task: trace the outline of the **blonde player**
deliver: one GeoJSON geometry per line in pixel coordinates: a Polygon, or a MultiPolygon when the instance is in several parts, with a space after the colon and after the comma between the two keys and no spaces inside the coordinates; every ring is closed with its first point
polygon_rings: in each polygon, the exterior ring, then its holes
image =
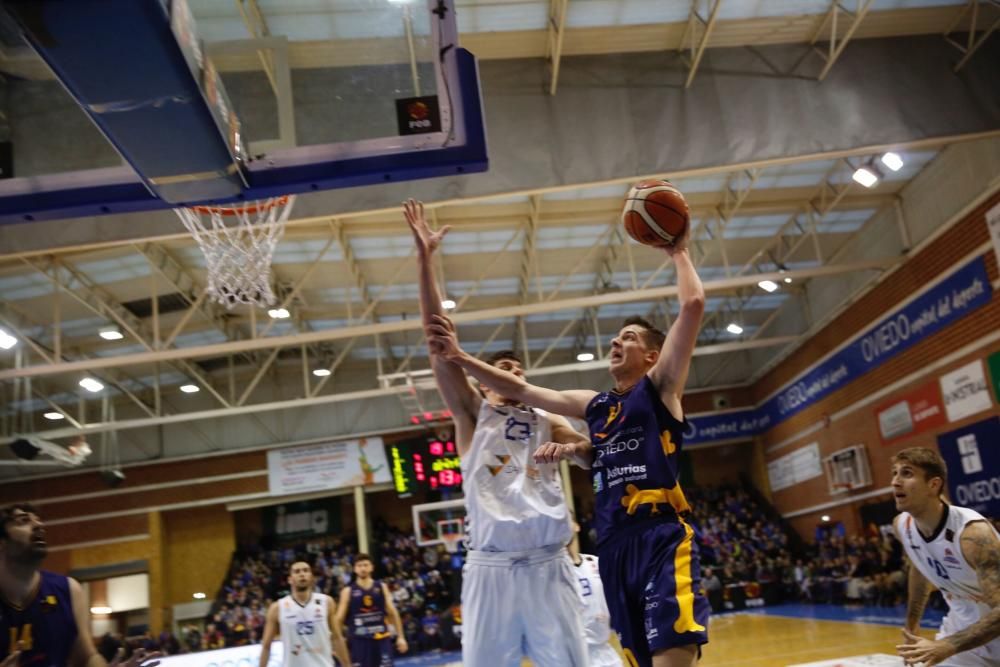
{"type": "MultiPolygon", "coordinates": [[[[467,557],[462,580],[463,664],[478,667],[519,667],[523,653],[538,667],[577,667],[588,663],[575,576],[565,546],[573,536],[555,459],[568,455],[588,467],[592,456],[589,442],[573,430],[565,419],[526,407],[487,389],[478,394],[459,367],[432,354],[432,366],[442,397],[453,414],[467,510],[467,557]]],[[[422,204],[409,199],[403,211],[415,238],[419,259],[421,308],[425,327],[435,315],[444,315],[431,264],[432,256],[448,229],[431,232],[425,221],[422,204]]],[[[523,376],[520,360],[511,352],[495,354],[489,364],[514,375],[523,376]]]]}
{"type": "Polygon", "coordinates": [[[897,649],[907,665],[945,665],[951,667],[996,667],[1000,663],[1000,537],[987,520],[975,511],[946,503],[941,497],[948,477],[945,463],[938,453],[928,448],[914,447],[899,452],[892,460],[892,485],[897,509],[901,511],[894,521],[894,527],[910,562],[908,605],[904,641],[897,649]],[[934,641],[916,635],[932,585],[941,591],[950,608],[934,641]]]}
{"type": "Polygon", "coordinates": [[[267,667],[270,657],[271,642],[280,634],[284,650],[283,667],[332,667],[334,652],[342,667],[348,667],[351,663],[340,627],[335,620],[333,601],[329,596],[314,592],[314,578],[310,564],[302,560],[291,563],[288,580],[291,587],[290,594],[273,603],[268,610],[263,636],[259,667],[267,667]]]}
{"type": "Polygon", "coordinates": [[[568,547],[569,553],[576,570],[580,593],[584,606],[583,622],[588,650],[590,667],[622,667],[622,660],[609,642],[611,637],[610,616],[605,598],[603,585],[599,574],[598,557],[580,553],[579,542],[580,525],[574,519],[572,524],[574,535],[568,547]]]}

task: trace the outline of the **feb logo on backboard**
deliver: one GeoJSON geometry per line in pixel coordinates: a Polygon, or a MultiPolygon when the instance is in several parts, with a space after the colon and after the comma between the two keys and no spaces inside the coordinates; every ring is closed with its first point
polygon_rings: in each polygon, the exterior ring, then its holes
{"type": "Polygon", "coordinates": [[[913,435],[945,424],[947,419],[940,389],[937,382],[929,382],[910,392],[878,407],[876,412],[882,444],[889,444],[900,438],[913,435]]]}
{"type": "Polygon", "coordinates": [[[396,100],[396,105],[398,129],[400,135],[408,135],[441,132],[441,121],[439,105],[437,96],[423,96],[421,97],[405,98],[396,100]]]}

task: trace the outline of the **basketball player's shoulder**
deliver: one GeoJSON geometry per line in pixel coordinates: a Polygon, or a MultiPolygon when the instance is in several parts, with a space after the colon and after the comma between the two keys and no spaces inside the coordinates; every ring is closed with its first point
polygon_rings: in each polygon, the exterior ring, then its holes
{"type": "Polygon", "coordinates": [[[896,515],[893,519],[892,525],[897,538],[901,540],[903,536],[903,531],[909,520],[910,522],[910,516],[908,512],[903,511],[896,515]]]}
{"type": "Polygon", "coordinates": [[[978,570],[984,566],[992,571],[992,575],[1000,579],[1000,540],[996,531],[984,517],[972,519],[965,524],[959,537],[961,548],[967,562],[978,570]]]}

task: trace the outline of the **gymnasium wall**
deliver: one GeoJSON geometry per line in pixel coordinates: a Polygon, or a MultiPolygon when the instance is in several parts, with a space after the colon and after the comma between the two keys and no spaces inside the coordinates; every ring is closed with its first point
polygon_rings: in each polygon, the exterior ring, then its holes
{"type": "MultiPolygon", "coordinates": [[[[863,489],[834,496],[829,493],[825,474],[773,493],[773,503],[803,537],[809,538],[823,513],[844,524],[849,534],[861,529],[858,510],[862,505],[891,499],[889,461],[893,454],[910,445],[937,448],[937,435],[1000,413],[994,393],[990,391],[991,409],[883,445],[876,412],[926,384],[940,393],[939,377],[972,361],[981,361],[989,380],[986,358],[1000,349],[1000,274],[985,222],[985,212],[1000,203],[1000,190],[996,188],[995,170],[986,173],[973,171],[975,160],[949,161],[960,166],[948,178],[982,183],[987,178],[986,196],[935,238],[936,229],[924,230],[931,241],[916,250],[904,264],[835,318],[803,346],[791,354],[753,387],[756,401],[762,401],[806,371],[848,339],[872,325],[931,282],[981,256],[994,291],[990,303],[900,353],[873,370],[770,429],[760,438],[768,463],[817,442],[821,458],[850,445],[866,444],[874,483],[863,489]]],[[[911,194],[912,227],[945,214],[942,201],[917,211],[915,204],[930,197],[926,189],[911,194]]],[[[946,200],[956,192],[938,188],[939,198],[946,200]]],[[[956,184],[963,191],[973,186],[956,184]]]]}

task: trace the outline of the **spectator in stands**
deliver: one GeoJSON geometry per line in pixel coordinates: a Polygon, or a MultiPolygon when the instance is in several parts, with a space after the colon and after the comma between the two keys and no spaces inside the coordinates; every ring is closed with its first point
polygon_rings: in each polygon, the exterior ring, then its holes
{"type": "Polygon", "coordinates": [[[711,607],[713,613],[718,613],[724,610],[723,593],[723,586],[721,581],[711,568],[706,567],[703,573],[702,584],[711,607]]]}

